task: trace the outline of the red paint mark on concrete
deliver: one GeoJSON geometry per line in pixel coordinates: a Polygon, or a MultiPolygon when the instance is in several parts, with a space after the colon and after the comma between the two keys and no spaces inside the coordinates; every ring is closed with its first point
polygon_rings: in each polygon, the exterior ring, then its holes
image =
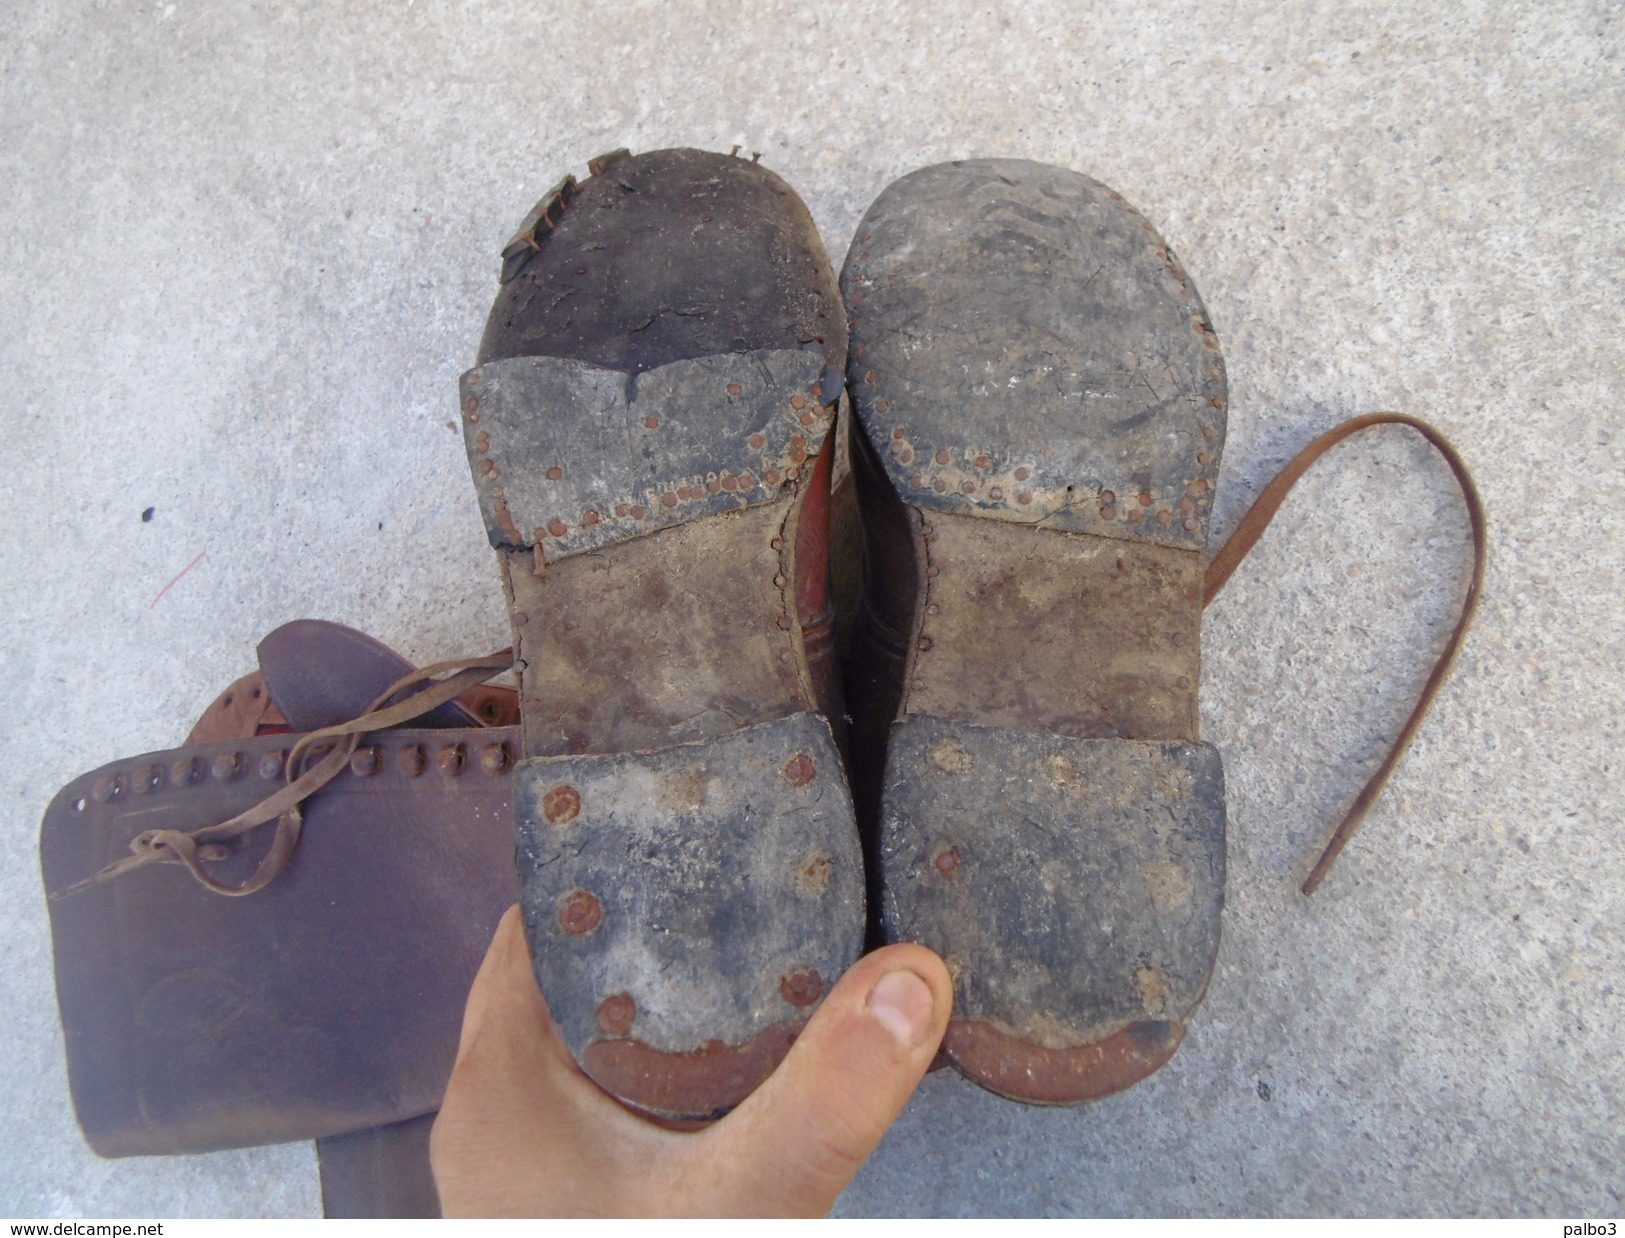
{"type": "Polygon", "coordinates": [[[206,558],[206,551],[200,553],[184,568],[162,588],[149,604],[149,610],[155,608],[159,600],[182,578],[206,558]]]}

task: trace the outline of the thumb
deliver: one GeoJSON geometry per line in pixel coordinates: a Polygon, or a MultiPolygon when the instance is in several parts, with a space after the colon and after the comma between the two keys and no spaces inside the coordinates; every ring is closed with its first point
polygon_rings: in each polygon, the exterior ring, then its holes
{"type": "Polygon", "coordinates": [[[952,982],[942,959],[924,946],[904,944],[887,947],[863,958],[841,978],[809,1021],[777,1070],[729,1116],[698,1138],[707,1144],[705,1160],[728,1178],[719,1197],[733,1199],[755,1215],[825,1215],[903,1109],[936,1054],[952,1008],[952,982]]]}

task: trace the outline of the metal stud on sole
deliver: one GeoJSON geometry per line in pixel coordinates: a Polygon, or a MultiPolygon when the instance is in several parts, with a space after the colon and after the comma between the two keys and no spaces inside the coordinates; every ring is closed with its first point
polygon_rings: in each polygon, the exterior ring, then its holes
{"type": "Polygon", "coordinates": [[[588,1075],[625,1102],[671,1118],[706,1118],[736,1105],[773,1069],[832,981],[857,959],[862,947],[863,871],[850,799],[829,726],[818,715],[800,713],[707,742],[645,753],[540,758],[523,761],[515,773],[523,911],[539,982],[555,1021],[588,1075]]]}

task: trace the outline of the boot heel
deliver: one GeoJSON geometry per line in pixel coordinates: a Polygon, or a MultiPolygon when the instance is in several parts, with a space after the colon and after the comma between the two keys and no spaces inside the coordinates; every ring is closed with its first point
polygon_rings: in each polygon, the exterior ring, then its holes
{"type": "Polygon", "coordinates": [[[802,712],[707,742],[642,753],[528,759],[515,770],[522,904],[538,975],[553,1018],[584,1070],[608,1091],[652,1113],[690,1119],[723,1111],[745,1098],[771,1071],[823,994],[851,961],[864,911],[862,863],[838,753],[826,721],[802,712]]]}
{"type": "Polygon", "coordinates": [[[882,925],[889,940],[927,941],[943,955],[956,979],[955,1012],[943,1049],[956,1065],[992,1091],[1030,1103],[1069,1103],[1111,1094],[1149,1074],[1172,1056],[1184,1034],[1183,1021],[1201,999],[1216,953],[1225,871],[1224,789],[1219,754],[1210,744],[1077,739],[973,725],[916,714],[893,726],[880,832],[882,925]]]}

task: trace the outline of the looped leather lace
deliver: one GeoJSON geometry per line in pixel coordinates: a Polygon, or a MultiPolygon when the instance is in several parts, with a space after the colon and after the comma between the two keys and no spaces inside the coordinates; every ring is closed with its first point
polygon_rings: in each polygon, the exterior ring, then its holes
{"type": "Polygon", "coordinates": [[[240,898],[265,888],[287,868],[298,845],[303,823],[300,805],[341,773],[364,737],[373,732],[399,726],[441,706],[514,665],[511,649],[482,658],[437,663],[400,678],[356,719],[303,735],[289,752],[283,768],[284,786],[251,808],[226,821],[189,832],[171,829],[150,830],[131,839],[131,855],[108,865],[90,877],[53,895],[59,898],[156,862],[180,863],[205,887],[218,894],[240,898]],[[204,863],[220,861],[233,852],[226,844],[273,820],[277,826],[270,846],[245,882],[234,886],[218,880],[207,871],[204,863]],[[308,770],[301,767],[315,749],[333,744],[308,770]],[[398,695],[419,684],[431,685],[405,699],[391,704],[398,695]]]}
{"type": "Polygon", "coordinates": [[[1481,500],[1471,475],[1455,448],[1438,429],[1415,417],[1382,411],[1346,421],[1314,439],[1270,481],[1210,563],[1204,577],[1204,607],[1212,601],[1262,535],[1295,484],[1324,453],[1353,435],[1372,427],[1391,424],[1406,425],[1420,433],[1445,459],[1458,483],[1467,508],[1473,541],[1473,570],[1459,618],[1414,707],[1382,763],[1357,794],[1302,887],[1304,895],[1312,894],[1319,886],[1334,861],[1359,828],[1409,746],[1455,662],[1478,605],[1487,562],[1486,522],[1481,500]]]}

